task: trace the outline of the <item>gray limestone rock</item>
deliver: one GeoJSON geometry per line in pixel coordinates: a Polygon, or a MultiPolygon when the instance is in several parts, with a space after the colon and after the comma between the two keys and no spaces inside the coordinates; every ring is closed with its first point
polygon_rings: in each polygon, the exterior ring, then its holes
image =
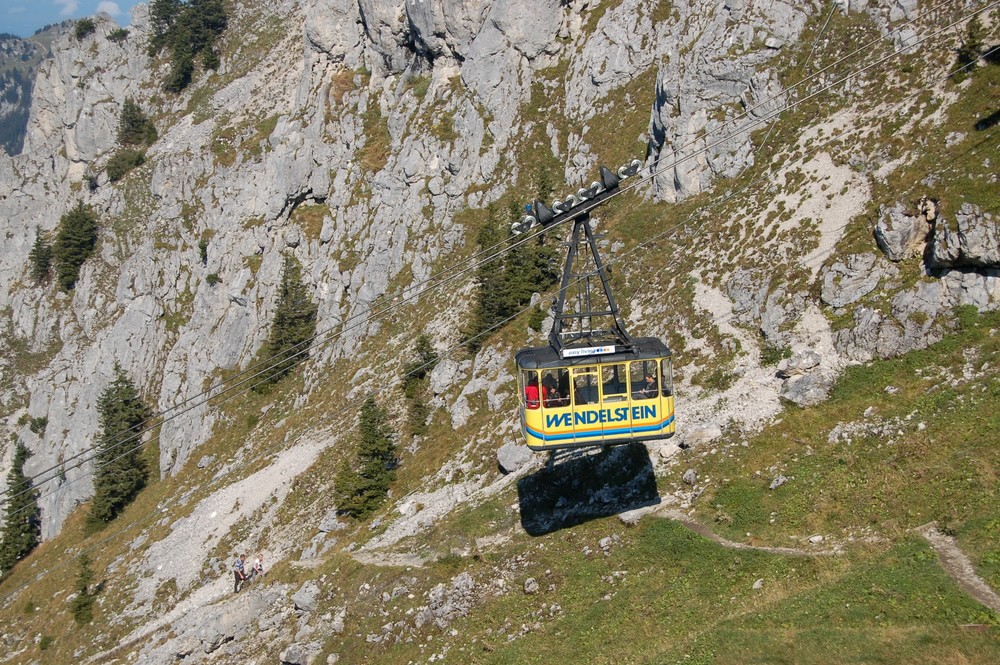
{"type": "Polygon", "coordinates": [[[929,264],[931,268],[1000,268],[1000,219],[995,220],[993,215],[970,203],[964,203],[956,214],[954,222],[943,216],[938,217],[935,224],[932,245],[932,250],[929,254],[929,264]]]}
{"type": "Polygon", "coordinates": [[[848,255],[845,261],[837,261],[824,273],[821,297],[823,302],[834,307],[843,307],[857,301],[874,290],[878,285],[883,275],[884,270],[878,263],[878,257],[872,253],[848,255]]]}
{"type": "Polygon", "coordinates": [[[339,520],[336,509],[329,510],[317,527],[321,532],[336,532],[345,529],[347,525],[339,520]]]}
{"type": "Polygon", "coordinates": [[[306,13],[304,27],[304,35],[308,46],[316,51],[324,54],[333,62],[342,63],[349,68],[356,68],[360,62],[362,47],[362,23],[358,2],[350,0],[316,0],[312,10],[306,13]]]}
{"type": "Polygon", "coordinates": [[[697,472],[693,469],[688,468],[684,473],[682,477],[682,481],[687,484],[692,486],[696,484],[697,480],[697,472]]]}
{"type": "Polygon", "coordinates": [[[769,490],[774,490],[782,486],[788,482],[788,478],[783,475],[779,474],[771,483],[769,486],[769,490]]]}
{"type": "Polygon", "coordinates": [[[532,595],[536,594],[539,590],[539,585],[535,578],[531,577],[525,580],[523,587],[524,593],[528,595],[532,595]]]}
{"type": "Polygon", "coordinates": [[[801,376],[794,377],[785,381],[780,394],[782,398],[801,406],[813,406],[826,400],[833,383],[833,378],[819,373],[814,373],[801,376]]]}
{"type": "Polygon", "coordinates": [[[315,583],[311,581],[307,581],[290,597],[296,609],[305,612],[313,612],[317,607],[320,590],[315,583]]]}
{"type": "Polygon", "coordinates": [[[313,665],[320,650],[320,645],[316,643],[303,644],[296,642],[286,647],[279,655],[281,665],[313,665]]]}
{"type": "Polygon", "coordinates": [[[507,474],[516,472],[532,461],[533,457],[533,453],[526,445],[509,442],[505,442],[497,451],[497,460],[500,467],[507,474]]]}
{"type": "Polygon", "coordinates": [[[684,442],[690,446],[695,447],[709,443],[722,437],[722,430],[720,425],[712,423],[706,425],[693,427],[684,433],[684,442]]]}
{"type": "Polygon", "coordinates": [[[469,573],[462,573],[453,579],[450,585],[438,584],[429,592],[427,605],[415,616],[415,625],[419,628],[430,622],[442,630],[446,629],[455,619],[466,616],[471,608],[475,601],[476,584],[469,573]]]}
{"type": "Polygon", "coordinates": [[[472,363],[469,361],[458,362],[449,358],[443,358],[434,368],[429,374],[429,386],[435,396],[444,392],[453,385],[462,380],[467,375],[472,363]]]}
{"type": "Polygon", "coordinates": [[[781,364],[784,366],[778,370],[777,375],[781,378],[789,378],[793,376],[805,374],[819,366],[821,359],[818,353],[811,350],[807,350],[795,354],[789,359],[781,364]]]}
{"type": "Polygon", "coordinates": [[[878,246],[891,261],[898,262],[908,258],[922,255],[932,225],[924,214],[909,214],[901,202],[890,208],[880,206],[879,217],[874,234],[878,246]]]}

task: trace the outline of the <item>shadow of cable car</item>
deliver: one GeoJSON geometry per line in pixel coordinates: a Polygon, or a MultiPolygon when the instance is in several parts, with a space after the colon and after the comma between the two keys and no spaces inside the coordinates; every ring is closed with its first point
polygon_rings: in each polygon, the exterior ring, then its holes
{"type": "Polygon", "coordinates": [[[581,455],[580,451],[560,455],[571,458],[548,465],[539,471],[518,481],[517,486],[522,527],[529,535],[538,536],[578,525],[594,519],[610,516],[660,503],[652,464],[645,446],[638,443],[603,449],[596,453],[581,455]]]}
{"type": "Polygon", "coordinates": [[[979,120],[975,125],[975,129],[978,131],[984,131],[1000,123],[1000,109],[995,112],[979,120]]]}

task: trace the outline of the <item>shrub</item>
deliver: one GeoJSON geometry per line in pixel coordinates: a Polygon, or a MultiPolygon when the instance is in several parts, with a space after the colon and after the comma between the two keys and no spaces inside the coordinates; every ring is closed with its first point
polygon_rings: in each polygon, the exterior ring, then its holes
{"type": "Polygon", "coordinates": [[[144,163],[146,154],[142,151],[129,148],[125,148],[118,151],[109,161],[106,169],[108,176],[110,182],[116,182],[120,180],[132,169],[144,163]]]}
{"type": "Polygon", "coordinates": [[[117,43],[122,43],[128,36],[130,32],[126,29],[122,28],[118,28],[113,30],[108,34],[107,39],[112,42],[117,43]]]}
{"type": "Polygon", "coordinates": [[[35,434],[40,436],[44,433],[47,426],[47,417],[44,416],[40,417],[34,417],[29,420],[29,429],[35,434]]]}
{"type": "Polygon", "coordinates": [[[74,37],[78,40],[82,40],[95,32],[96,26],[93,20],[89,18],[85,18],[77,21],[74,30],[74,37]]]}
{"type": "Polygon", "coordinates": [[[221,279],[217,273],[212,273],[207,275],[205,279],[206,282],[209,286],[213,286],[221,282],[221,279]]]}

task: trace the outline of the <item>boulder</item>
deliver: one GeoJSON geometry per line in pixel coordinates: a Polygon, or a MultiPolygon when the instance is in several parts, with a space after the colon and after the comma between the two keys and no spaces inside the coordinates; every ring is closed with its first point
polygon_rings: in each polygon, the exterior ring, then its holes
{"type": "Polygon", "coordinates": [[[339,520],[336,509],[333,509],[328,512],[320,522],[318,526],[319,530],[326,533],[339,531],[345,529],[347,525],[339,520]]]}
{"type": "Polygon", "coordinates": [[[702,426],[694,427],[687,431],[684,436],[684,443],[692,447],[702,445],[714,441],[722,436],[722,428],[717,424],[709,424],[702,426]]]}
{"type": "Polygon", "coordinates": [[[682,481],[687,484],[693,486],[697,481],[697,472],[693,469],[688,468],[684,473],[682,477],[682,481]]]}
{"type": "Polygon", "coordinates": [[[291,599],[296,609],[305,612],[313,612],[317,607],[320,590],[313,581],[307,581],[296,593],[292,595],[291,599]]]}
{"type": "Polygon", "coordinates": [[[929,234],[931,230],[931,225],[924,214],[909,214],[901,202],[890,208],[880,205],[879,218],[874,233],[877,244],[890,261],[898,262],[908,258],[922,255],[929,234]]]}
{"type": "Polygon", "coordinates": [[[506,442],[497,450],[497,462],[505,474],[513,473],[519,470],[532,461],[533,457],[532,451],[525,445],[510,442],[506,442]]]}
{"type": "Polygon", "coordinates": [[[779,377],[784,379],[805,374],[819,366],[821,359],[819,355],[815,351],[807,350],[792,356],[777,373],[779,377]]]}
{"type": "Polygon", "coordinates": [[[279,655],[281,665],[312,665],[315,661],[318,654],[321,648],[318,643],[311,642],[307,644],[303,644],[296,642],[285,648],[279,655]]]}
{"type": "Polygon", "coordinates": [[[956,214],[953,222],[943,216],[936,220],[931,252],[929,257],[929,268],[1000,268],[1000,219],[995,220],[993,215],[970,203],[964,203],[956,214]]]}
{"type": "Polygon", "coordinates": [[[833,384],[833,378],[818,373],[793,377],[785,381],[780,394],[782,398],[801,406],[813,406],[820,403],[826,399],[833,384]]]}
{"type": "Polygon", "coordinates": [[[821,296],[823,302],[834,307],[842,307],[857,301],[874,290],[878,285],[884,273],[882,267],[877,265],[877,256],[869,253],[849,255],[845,262],[837,261],[828,269],[823,277],[821,296]]]}

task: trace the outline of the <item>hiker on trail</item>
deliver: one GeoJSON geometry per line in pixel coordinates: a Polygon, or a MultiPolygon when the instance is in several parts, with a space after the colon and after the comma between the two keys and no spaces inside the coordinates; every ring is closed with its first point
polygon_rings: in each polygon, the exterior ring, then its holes
{"type": "Polygon", "coordinates": [[[263,576],[264,571],[263,566],[263,555],[259,553],[253,564],[252,569],[252,573],[254,577],[263,576]]]}
{"type": "Polygon", "coordinates": [[[242,586],[243,582],[247,579],[244,566],[245,554],[240,554],[236,559],[233,566],[234,574],[234,593],[238,593],[242,586]]]}

